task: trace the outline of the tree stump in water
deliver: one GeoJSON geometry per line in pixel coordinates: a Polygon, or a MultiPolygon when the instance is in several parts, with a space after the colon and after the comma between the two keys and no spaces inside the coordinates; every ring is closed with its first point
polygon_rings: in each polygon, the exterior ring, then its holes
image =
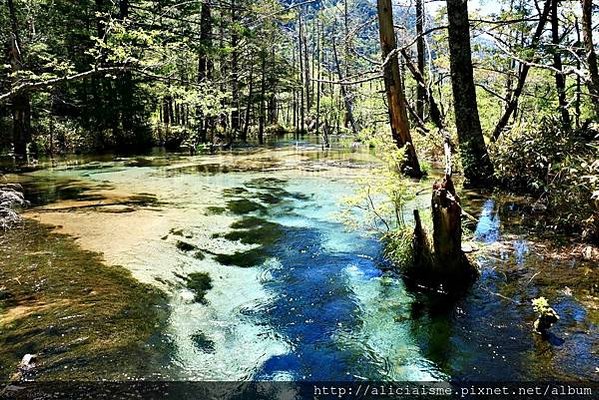
{"type": "Polygon", "coordinates": [[[459,197],[457,196],[453,182],[450,176],[445,176],[442,182],[438,182],[433,185],[433,193],[431,203],[432,208],[433,230],[433,249],[436,260],[434,267],[439,275],[444,276],[448,278],[456,276],[458,277],[470,274],[471,267],[461,248],[462,234],[461,216],[462,212],[459,197]]]}
{"type": "Polygon", "coordinates": [[[429,243],[426,233],[423,228],[418,211],[414,211],[415,219],[415,228],[413,242],[413,268],[407,272],[409,278],[413,278],[420,285],[451,290],[467,286],[477,274],[476,269],[467,258],[461,248],[462,235],[461,216],[462,212],[459,198],[456,193],[454,185],[450,175],[446,174],[442,182],[435,182],[431,201],[433,226],[433,232],[432,249],[429,243]]]}

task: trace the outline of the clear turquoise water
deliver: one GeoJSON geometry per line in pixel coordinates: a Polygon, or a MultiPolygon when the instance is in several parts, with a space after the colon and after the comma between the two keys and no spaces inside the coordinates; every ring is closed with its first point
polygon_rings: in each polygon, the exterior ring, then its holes
{"type": "MultiPolygon", "coordinates": [[[[151,206],[135,206],[128,214],[106,213],[99,209],[71,210],[64,226],[74,225],[123,226],[122,218],[131,218],[128,223],[152,227],[139,230],[139,240],[118,246],[120,232],[97,228],[96,250],[105,252],[107,259],[128,267],[138,279],[155,284],[169,293],[171,314],[167,336],[173,352],[165,355],[165,364],[155,366],[155,376],[173,379],[212,380],[436,380],[468,378],[487,380],[509,380],[545,377],[595,377],[593,367],[599,364],[596,351],[597,327],[574,296],[561,295],[557,287],[549,291],[562,319],[554,334],[563,342],[546,343],[531,333],[533,315],[528,301],[544,291],[533,283],[523,286],[519,280],[543,261],[529,251],[525,237],[519,237],[496,257],[478,256],[483,275],[466,296],[458,299],[432,298],[407,291],[399,275],[386,272],[380,243],[376,238],[347,230],[338,219],[342,199],[355,190],[355,176],[371,167],[369,154],[338,151],[327,154],[311,143],[297,142],[258,153],[248,159],[246,151],[218,156],[181,157],[176,159],[155,158],[62,165],[28,175],[27,192],[37,205],[50,204],[63,200],[90,201],[89,188],[118,192],[124,190],[156,196],[158,203],[151,206]],[[277,232],[276,239],[259,247],[226,240],[221,236],[234,230],[229,226],[252,215],[272,223],[268,226],[277,232]],[[204,304],[196,303],[180,277],[198,271],[209,273],[215,283],[204,304]],[[232,254],[258,248],[258,258],[245,268],[220,262],[217,254],[232,254]],[[223,214],[208,214],[207,207],[221,207],[231,200],[250,200],[260,208],[240,215],[225,209],[223,214]],[[173,243],[180,238],[204,251],[204,260],[178,250],[173,243]],[[173,229],[185,232],[183,238],[172,234],[173,229]]],[[[493,200],[470,212],[481,217],[473,235],[482,245],[501,241],[500,216],[493,200]]]]}

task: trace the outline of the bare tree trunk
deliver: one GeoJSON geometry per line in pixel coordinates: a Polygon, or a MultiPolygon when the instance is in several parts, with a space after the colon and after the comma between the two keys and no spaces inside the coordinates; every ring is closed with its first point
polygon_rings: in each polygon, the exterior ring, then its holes
{"type": "Polygon", "coordinates": [[[414,262],[413,270],[408,272],[416,279],[427,284],[440,285],[446,290],[460,289],[469,283],[477,274],[476,268],[469,261],[462,250],[462,228],[461,219],[462,211],[459,198],[452,180],[452,162],[451,147],[448,134],[444,132],[445,170],[445,175],[442,181],[434,182],[431,203],[433,225],[433,238],[432,249],[422,226],[418,210],[413,211],[416,221],[413,240],[414,262]]]}
{"type": "MultiPolygon", "coordinates": [[[[577,74],[576,79],[575,109],[575,125],[576,129],[580,128],[581,107],[582,91],[582,80],[579,74],[577,74]]],[[[579,18],[575,17],[574,25],[576,33],[576,40],[577,46],[580,46],[582,42],[581,36],[579,18]]],[[[581,70],[582,66],[581,58],[577,57],[576,60],[576,66],[578,70],[581,70]]]]}
{"type": "Polygon", "coordinates": [[[569,131],[571,128],[571,121],[568,109],[568,102],[566,96],[566,78],[563,72],[560,46],[560,41],[558,11],[558,0],[553,0],[552,2],[551,21],[552,31],[553,57],[554,67],[556,71],[555,74],[556,87],[558,96],[558,103],[562,118],[562,122],[564,131],[569,131]]]}
{"type": "Polygon", "coordinates": [[[303,52],[304,56],[304,66],[305,82],[306,110],[307,114],[310,115],[313,100],[311,92],[311,82],[310,59],[309,48],[308,44],[307,31],[307,27],[304,27],[302,41],[304,48],[303,52]]]}
{"type": "MultiPolygon", "coordinates": [[[[521,68],[516,87],[504,112],[497,124],[492,135],[492,141],[496,141],[506,127],[512,114],[516,112],[520,95],[521,95],[525,84],[530,67],[530,63],[526,63],[521,66],[521,68]]],[[[538,46],[542,34],[550,13],[552,0],[546,0],[543,10],[540,16],[539,21],[531,42],[530,49],[534,51],[538,46]]],[[[529,61],[534,60],[534,55],[529,61]]]]}
{"type": "Polygon", "coordinates": [[[240,139],[244,142],[247,141],[251,116],[251,110],[253,103],[254,90],[253,73],[254,69],[253,60],[250,60],[249,84],[247,103],[243,131],[240,139]]]}
{"type": "MultiPolygon", "coordinates": [[[[318,136],[321,132],[321,126],[320,128],[321,120],[321,108],[322,72],[323,60],[322,56],[323,50],[323,37],[320,26],[317,21],[317,46],[318,44],[317,53],[317,67],[318,69],[316,87],[316,133],[318,136]]],[[[322,136],[325,142],[324,146],[328,148],[328,136],[322,136]]]]}
{"type": "Polygon", "coordinates": [[[261,80],[260,97],[259,99],[260,103],[259,126],[259,130],[258,134],[259,144],[264,144],[265,113],[266,87],[266,51],[262,49],[261,54],[261,80]]]}
{"type": "MultiPolygon", "coordinates": [[[[424,20],[423,0],[416,0],[416,29],[417,39],[416,43],[417,47],[417,58],[418,72],[423,79],[425,75],[425,48],[423,32],[424,20]]],[[[426,85],[417,84],[417,90],[416,113],[423,122],[425,118],[424,108],[427,97],[426,85]]]]}
{"type": "MultiPolygon", "coordinates": [[[[212,23],[211,6],[210,2],[207,1],[202,4],[200,24],[200,45],[198,59],[198,83],[202,83],[211,78],[212,76],[213,64],[208,55],[208,51],[212,45],[212,23]]],[[[197,106],[196,109],[196,121],[200,142],[205,142],[207,137],[207,129],[210,124],[204,117],[201,107],[197,106]]]]}
{"type": "Polygon", "coordinates": [[[414,177],[421,177],[422,173],[412,141],[410,131],[406,108],[405,94],[402,89],[402,82],[399,67],[397,52],[396,39],[393,21],[393,17],[391,0],[377,0],[377,4],[380,38],[384,67],[384,80],[388,103],[392,135],[398,147],[401,148],[406,147],[406,156],[402,170],[408,175],[414,177]]]}
{"type": "MultiPolygon", "coordinates": [[[[233,138],[231,138],[231,142],[239,130],[240,124],[240,115],[239,110],[240,106],[239,95],[239,84],[238,80],[239,78],[238,63],[239,51],[238,47],[239,43],[239,37],[234,26],[232,30],[231,39],[231,48],[232,46],[231,61],[232,105],[231,120],[231,127],[233,138]]],[[[235,25],[239,20],[236,1],[232,0],[231,3],[231,14],[232,24],[235,25]]]]}
{"type": "MultiPolygon", "coordinates": [[[[340,88],[341,94],[344,104],[346,111],[346,117],[352,129],[353,134],[357,136],[360,131],[360,127],[354,117],[353,108],[353,103],[350,97],[351,96],[346,85],[342,84],[341,83],[340,88]]],[[[339,61],[335,35],[332,38],[333,53],[335,65],[337,72],[339,80],[341,81],[344,79],[341,68],[340,59],[339,61]]]]}
{"type": "MultiPolygon", "coordinates": [[[[270,125],[274,125],[278,124],[279,113],[278,112],[279,109],[276,95],[278,82],[276,75],[271,73],[272,79],[271,78],[272,85],[269,89],[270,93],[268,110],[268,122],[270,125]]],[[[271,51],[271,62],[273,66],[276,64],[276,55],[274,45],[271,51]]]]}
{"type": "Polygon", "coordinates": [[[592,10],[592,0],[581,0],[582,10],[582,29],[586,55],[587,67],[589,71],[590,78],[587,85],[591,98],[591,102],[594,106],[597,121],[599,118],[599,69],[597,63],[597,57],[594,46],[593,39],[592,10]]]}
{"type": "MultiPolygon", "coordinates": [[[[120,112],[121,118],[122,134],[118,136],[117,140],[123,144],[127,141],[123,136],[126,134],[131,134],[134,129],[134,111],[133,82],[132,71],[125,70],[117,83],[120,101],[120,112]]],[[[124,25],[126,25],[126,20],[129,16],[129,0],[119,0],[119,18],[124,25]]]]}
{"type": "Polygon", "coordinates": [[[303,41],[304,37],[303,32],[303,19],[301,13],[299,17],[299,22],[298,43],[299,51],[298,56],[299,56],[300,90],[299,117],[300,118],[299,125],[299,131],[303,134],[305,131],[305,90],[304,79],[305,75],[304,54],[304,50],[303,41]]]}
{"type": "Polygon", "coordinates": [[[493,168],[487,150],[483,136],[477,104],[477,99],[472,66],[469,22],[467,2],[463,0],[447,0],[448,25],[451,76],[454,101],[455,118],[460,147],[461,158],[465,176],[469,185],[476,186],[487,186],[493,178],[493,168]]]}

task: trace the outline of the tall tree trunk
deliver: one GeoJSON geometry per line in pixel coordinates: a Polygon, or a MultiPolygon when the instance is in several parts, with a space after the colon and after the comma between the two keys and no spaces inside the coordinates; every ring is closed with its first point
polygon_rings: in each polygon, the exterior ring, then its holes
{"type": "Polygon", "coordinates": [[[305,75],[304,54],[304,50],[303,41],[304,37],[303,32],[303,18],[300,13],[299,20],[298,45],[299,49],[298,55],[299,59],[300,88],[299,105],[299,129],[302,134],[305,132],[305,90],[304,81],[305,75]]]}
{"type": "MultiPolygon", "coordinates": [[[[344,76],[348,78],[351,74],[350,48],[349,33],[349,11],[348,0],[343,0],[343,20],[345,40],[343,42],[343,63],[341,64],[340,60],[337,61],[339,66],[338,71],[341,71],[341,65],[343,65],[344,76]]],[[[346,102],[349,102],[351,109],[346,107],[346,110],[344,118],[344,127],[351,127],[355,135],[360,131],[359,127],[354,127],[355,119],[353,113],[353,99],[354,97],[352,87],[346,86],[340,90],[344,91],[342,94],[346,102]]],[[[339,79],[342,80],[340,72],[339,73],[339,79]]]]}
{"type": "MultiPolygon", "coordinates": [[[[121,116],[121,123],[123,134],[131,134],[134,129],[134,113],[133,80],[131,71],[124,71],[118,83],[119,96],[120,100],[121,116]]],[[[124,25],[126,25],[126,20],[129,16],[129,0],[119,0],[119,18],[124,25]]],[[[122,142],[125,139],[122,137],[117,138],[122,142]]]]}
{"type": "MultiPolygon", "coordinates": [[[[581,74],[577,74],[576,79],[575,109],[575,125],[576,129],[580,128],[581,107],[582,93],[582,79],[580,75],[581,74]]],[[[580,22],[578,18],[575,18],[574,24],[576,33],[576,40],[577,46],[581,46],[582,42],[580,27],[580,22]]],[[[580,57],[576,57],[576,69],[581,70],[582,66],[582,62],[580,57]]]]}
{"type": "MultiPolygon", "coordinates": [[[[417,48],[417,65],[420,76],[424,78],[425,74],[425,47],[423,31],[424,19],[423,0],[416,0],[416,28],[417,38],[416,42],[417,48]]],[[[419,84],[417,86],[417,93],[416,112],[419,118],[424,122],[424,107],[426,102],[427,94],[426,86],[419,84]]]]}
{"type": "Polygon", "coordinates": [[[475,89],[471,56],[471,51],[469,21],[467,4],[466,0],[447,0],[448,25],[451,76],[454,101],[455,120],[460,146],[460,153],[465,176],[468,183],[473,186],[485,186],[489,184],[493,176],[493,169],[484,140],[477,105],[477,98],[475,89]]]}
{"type": "Polygon", "coordinates": [[[593,42],[592,8],[592,0],[581,0],[582,10],[582,29],[586,55],[587,67],[589,71],[590,78],[587,85],[591,98],[591,102],[594,106],[596,115],[595,118],[599,121],[599,69],[597,63],[597,57],[593,42]]]}
{"type": "MultiPolygon", "coordinates": [[[[292,104],[293,108],[293,121],[294,135],[297,135],[299,131],[298,116],[298,97],[296,85],[293,85],[292,89],[293,95],[293,100],[292,104]]],[[[294,46],[292,50],[292,70],[294,74],[297,67],[297,54],[294,46]]]]}
{"type": "Polygon", "coordinates": [[[557,89],[559,109],[561,113],[563,127],[564,131],[569,131],[571,127],[571,121],[568,109],[568,104],[566,96],[566,78],[563,72],[561,55],[561,51],[559,47],[560,43],[558,7],[558,0],[552,0],[551,22],[552,32],[553,56],[553,61],[555,72],[556,89],[557,89]]]}
{"type": "Polygon", "coordinates": [[[239,43],[239,38],[236,25],[239,20],[236,1],[232,0],[231,3],[231,15],[233,27],[232,26],[231,43],[232,50],[231,59],[232,104],[231,123],[232,134],[236,135],[240,126],[239,116],[240,116],[239,110],[240,106],[239,97],[239,84],[238,80],[239,78],[238,63],[239,51],[238,47],[239,43]]]}
{"type": "Polygon", "coordinates": [[[302,41],[304,48],[303,52],[304,58],[304,63],[305,85],[306,107],[306,111],[309,117],[312,108],[313,100],[311,90],[311,81],[310,56],[308,43],[307,26],[304,26],[303,33],[302,41]]]}
{"type": "MultiPolygon", "coordinates": [[[[27,160],[27,149],[31,139],[31,106],[28,92],[22,92],[12,98],[13,141],[15,159],[20,162],[27,160]]],[[[11,26],[9,49],[9,62],[13,73],[20,71],[23,67],[23,52],[22,43],[20,39],[17,15],[13,0],[7,0],[9,15],[11,26]]]]}
{"type": "MultiPolygon", "coordinates": [[[[200,26],[200,46],[198,58],[198,83],[202,83],[209,79],[211,79],[213,66],[208,54],[209,51],[212,46],[212,24],[211,5],[209,1],[207,1],[202,3],[200,26]]],[[[210,125],[204,117],[201,107],[197,106],[196,109],[196,122],[199,135],[199,141],[205,142],[207,137],[206,132],[209,125],[210,125]]]]}
{"type": "Polygon", "coordinates": [[[254,90],[253,73],[254,69],[253,60],[250,60],[249,85],[247,103],[245,117],[244,125],[241,137],[242,142],[246,142],[247,140],[249,130],[251,115],[251,110],[253,103],[254,90]]]}
{"type": "MultiPolygon", "coordinates": [[[[522,64],[516,87],[513,92],[502,116],[496,126],[492,135],[492,140],[496,141],[508,124],[510,118],[517,110],[519,98],[522,93],[527,77],[529,71],[531,67],[529,63],[522,64]]],[[[543,10],[539,18],[539,21],[531,42],[530,48],[533,52],[537,48],[550,12],[552,0],[546,0],[544,6],[543,10]]],[[[526,61],[533,61],[537,57],[533,56],[526,61]]]]}
{"type": "MultiPolygon", "coordinates": [[[[350,93],[347,86],[341,83],[340,89],[346,112],[346,118],[351,128],[354,135],[356,136],[360,133],[360,128],[354,116],[353,109],[353,104],[350,93]]],[[[332,37],[333,56],[338,78],[341,82],[344,79],[341,68],[340,60],[339,60],[335,36],[332,37]]]]}
{"type": "Polygon", "coordinates": [[[258,136],[259,144],[264,144],[265,116],[266,118],[265,112],[266,90],[266,52],[264,49],[261,53],[261,77],[260,100],[259,129],[258,136]]]}
{"type": "MultiPolygon", "coordinates": [[[[317,20],[317,62],[316,62],[318,70],[317,74],[316,89],[316,133],[318,136],[321,132],[321,126],[320,128],[321,120],[321,106],[322,72],[323,60],[322,56],[323,52],[323,41],[324,43],[322,32],[320,25],[317,20]]],[[[328,136],[323,136],[324,142],[324,147],[329,147],[328,136]]]]}
{"type": "MultiPolygon", "coordinates": [[[[271,125],[276,125],[278,122],[278,111],[279,109],[276,95],[278,82],[277,76],[275,73],[271,73],[272,78],[271,81],[271,86],[269,89],[270,94],[268,102],[268,123],[271,125]]],[[[274,45],[271,50],[271,65],[274,66],[276,65],[276,54],[274,45]]]]}
{"type": "Polygon", "coordinates": [[[421,177],[422,173],[412,141],[410,131],[406,108],[406,101],[400,73],[397,52],[396,39],[393,20],[392,5],[391,0],[377,0],[377,6],[379,25],[380,40],[383,60],[385,90],[387,95],[389,113],[391,125],[392,136],[399,148],[406,147],[406,156],[402,170],[408,175],[414,177],[421,177]]]}

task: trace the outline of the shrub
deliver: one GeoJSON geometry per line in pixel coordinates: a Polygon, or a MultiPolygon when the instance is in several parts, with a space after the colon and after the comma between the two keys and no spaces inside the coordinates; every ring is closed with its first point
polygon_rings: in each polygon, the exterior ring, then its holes
{"type": "Polygon", "coordinates": [[[529,125],[521,125],[504,134],[492,148],[497,178],[504,188],[517,193],[531,194],[537,198],[535,209],[546,209],[546,218],[539,220],[542,227],[565,233],[579,233],[586,239],[597,240],[599,233],[599,189],[598,132],[588,127],[570,132],[563,132],[560,121],[546,116],[537,127],[529,125]]]}

